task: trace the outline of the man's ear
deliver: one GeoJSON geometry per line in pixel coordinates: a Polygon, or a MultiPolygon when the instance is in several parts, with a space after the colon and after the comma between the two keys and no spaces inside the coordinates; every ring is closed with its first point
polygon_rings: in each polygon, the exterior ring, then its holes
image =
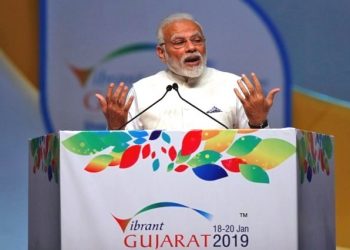
{"type": "Polygon", "coordinates": [[[157,44],[156,51],[156,52],[160,60],[164,63],[166,63],[165,60],[165,50],[162,46],[158,45],[157,44]]]}

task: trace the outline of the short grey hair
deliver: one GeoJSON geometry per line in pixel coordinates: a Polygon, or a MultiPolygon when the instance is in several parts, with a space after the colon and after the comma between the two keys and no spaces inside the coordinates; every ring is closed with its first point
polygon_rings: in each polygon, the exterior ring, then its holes
{"type": "Polygon", "coordinates": [[[181,20],[189,20],[197,24],[200,28],[202,32],[204,32],[203,31],[202,27],[198,21],[196,21],[192,15],[187,13],[175,13],[173,14],[172,14],[163,19],[160,24],[157,31],[157,36],[158,44],[160,44],[164,42],[164,39],[163,28],[167,25],[173,22],[181,20]]]}

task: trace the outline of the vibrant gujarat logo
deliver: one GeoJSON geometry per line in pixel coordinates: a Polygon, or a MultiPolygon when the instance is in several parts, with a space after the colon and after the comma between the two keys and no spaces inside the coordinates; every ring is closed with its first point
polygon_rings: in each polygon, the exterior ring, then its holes
{"type": "Polygon", "coordinates": [[[92,66],[87,68],[80,68],[73,65],[69,65],[69,67],[74,75],[75,75],[79,82],[82,87],[86,86],[87,82],[87,81],[92,74],[95,70],[97,68],[101,65],[122,56],[142,51],[146,51],[153,50],[155,49],[156,45],[155,43],[151,43],[142,42],[138,43],[130,44],[114,50],[103,57],[102,58],[99,62],[92,66]]]}
{"type": "MultiPolygon", "coordinates": [[[[212,220],[213,215],[202,210],[192,208],[182,204],[173,202],[160,202],[158,203],[154,203],[147,206],[138,211],[133,217],[125,219],[117,218],[116,216],[112,215],[113,217],[116,221],[123,232],[125,232],[126,229],[129,224],[130,220],[131,221],[137,216],[142,213],[148,212],[148,211],[156,209],[168,207],[175,208],[184,208],[192,210],[196,213],[202,216],[208,220],[212,220]]],[[[135,226],[133,223],[131,226],[135,226]]],[[[160,227],[162,226],[161,224],[160,227]]]]}

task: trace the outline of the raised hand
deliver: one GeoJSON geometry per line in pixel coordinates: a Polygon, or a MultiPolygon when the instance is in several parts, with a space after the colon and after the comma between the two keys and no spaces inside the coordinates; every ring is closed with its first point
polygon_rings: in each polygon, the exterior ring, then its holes
{"type": "Polygon", "coordinates": [[[268,113],[270,109],[273,104],[274,97],[280,90],[279,88],[275,88],[270,91],[265,98],[262,87],[260,81],[255,73],[251,73],[252,83],[247,76],[243,74],[241,79],[237,81],[237,82],[242,93],[240,93],[238,89],[235,88],[234,91],[237,96],[242,104],[248,119],[250,125],[255,126],[260,126],[263,122],[267,120],[268,113]]]}
{"type": "Polygon", "coordinates": [[[107,121],[108,129],[113,130],[119,129],[124,124],[127,122],[128,112],[134,99],[135,98],[131,97],[127,100],[126,99],[128,91],[128,88],[122,81],[113,93],[113,91],[115,86],[112,82],[108,87],[106,97],[100,94],[96,93],[95,95],[99,102],[102,111],[107,121]]]}

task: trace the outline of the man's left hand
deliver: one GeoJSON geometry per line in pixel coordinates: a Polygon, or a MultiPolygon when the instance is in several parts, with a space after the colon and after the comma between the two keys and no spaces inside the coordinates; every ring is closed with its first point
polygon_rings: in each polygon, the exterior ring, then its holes
{"type": "Polygon", "coordinates": [[[265,98],[262,87],[260,81],[255,73],[251,73],[252,81],[245,75],[243,74],[241,79],[237,81],[240,88],[241,92],[235,88],[234,91],[237,96],[242,104],[246,114],[249,121],[249,125],[258,126],[267,120],[268,113],[273,103],[275,95],[281,90],[279,88],[275,88],[270,91],[265,98]]]}

